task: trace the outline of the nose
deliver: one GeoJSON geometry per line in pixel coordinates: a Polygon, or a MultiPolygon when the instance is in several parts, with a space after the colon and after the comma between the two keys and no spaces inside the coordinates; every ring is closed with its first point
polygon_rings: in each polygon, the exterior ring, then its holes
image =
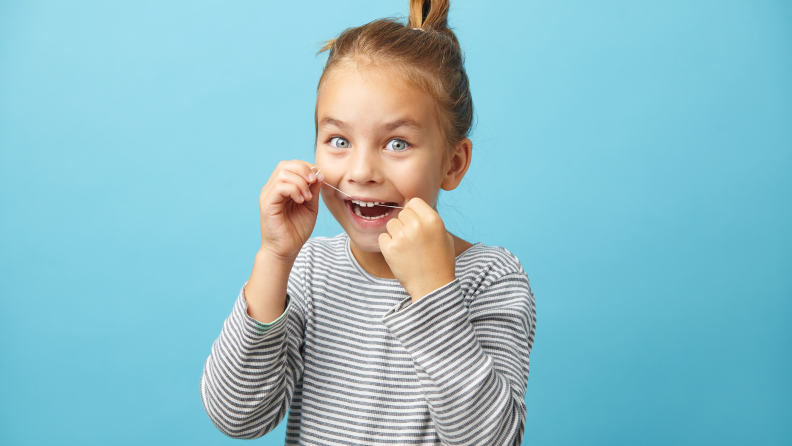
{"type": "Polygon", "coordinates": [[[374,150],[368,147],[360,147],[353,151],[349,159],[348,174],[348,182],[357,184],[361,186],[376,184],[382,182],[382,178],[379,167],[379,160],[374,150]]]}

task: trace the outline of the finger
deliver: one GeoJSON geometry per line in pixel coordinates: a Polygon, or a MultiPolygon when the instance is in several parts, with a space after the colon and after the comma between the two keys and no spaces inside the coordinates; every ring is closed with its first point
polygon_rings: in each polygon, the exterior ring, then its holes
{"type": "Polygon", "coordinates": [[[299,160],[292,160],[290,161],[282,161],[278,164],[280,169],[289,171],[300,176],[305,179],[306,182],[311,183],[316,182],[316,175],[311,169],[314,165],[305,161],[299,160]]]}
{"type": "Polygon", "coordinates": [[[304,205],[308,206],[315,211],[318,211],[320,194],[321,187],[322,183],[318,181],[310,185],[309,189],[312,195],[312,198],[306,201],[304,205]]]}
{"type": "Polygon", "coordinates": [[[291,183],[278,183],[274,189],[276,197],[273,203],[281,203],[289,198],[298,203],[303,203],[305,200],[302,195],[299,188],[295,185],[291,183]],[[278,201],[277,197],[281,197],[278,201]]]}
{"type": "Polygon", "coordinates": [[[322,171],[318,166],[314,165],[313,164],[310,168],[310,169],[316,176],[319,182],[323,181],[324,179],[324,175],[322,171]]]}
{"type": "Polygon", "coordinates": [[[386,251],[389,247],[390,242],[392,241],[392,237],[390,234],[386,233],[381,233],[378,237],[378,243],[381,251],[386,251]]]}
{"type": "Polygon", "coordinates": [[[278,181],[293,184],[299,188],[301,193],[305,200],[309,200],[313,198],[312,193],[310,189],[311,184],[306,181],[303,177],[292,172],[288,170],[281,170],[278,177],[278,181]]]}
{"type": "Polygon", "coordinates": [[[438,213],[422,199],[418,197],[413,197],[415,198],[410,199],[405,206],[405,209],[409,209],[415,212],[418,216],[423,217],[427,217],[438,213]]]}
{"type": "MultiPolygon", "coordinates": [[[[411,209],[406,208],[400,212],[397,218],[404,226],[408,226],[419,222],[421,217],[417,214],[411,209]]],[[[397,220],[393,219],[391,220],[397,220]]]]}
{"type": "Polygon", "coordinates": [[[301,163],[308,167],[309,172],[308,177],[312,183],[314,180],[323,181],[324,179],[324,175],[319,167],[312,163],[306,161],[300,160],[295,160],[293,161],[301,163]]]}
{"type": "Polygon", "coordinates": [[[417,197],[410,200],[405,206],[405,210],[409,208],[410,211],[414,212],[421,224],[431,227],[444,228],[444,222],[440,215],[424,201],[417,197]]]}
{"type": "Polygon", "coordinates": [[[400,234],[404,229],[404,224],[395,217],[387,222],[386,227],[389,234],[394,237],[400,234]]]}
{"type": "Polygon", "coordinates": [[[322,184],[319,180],[309,186],[309,190],[311,194],[313,197],[310,201],[317,200],[317,202],[320,195],[320,193],[322,184]]]}

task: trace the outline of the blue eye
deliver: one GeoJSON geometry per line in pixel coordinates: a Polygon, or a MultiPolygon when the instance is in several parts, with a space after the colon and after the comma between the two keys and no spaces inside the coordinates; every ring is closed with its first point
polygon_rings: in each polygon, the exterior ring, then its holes
{"type": "Polygon", "coordinates": [[[409,147],[409,145],[406,141],[399,139],[392,139],[386,144],[386,148],[393,151],[402,151],[409,147]]]}
{"type": "Polygon", "coordinates": [[[340,137],[334,137],[330,139],[329,143],[332,147],[339,148],[348,148],[350,145],[349,141],[344,138],[340,137]]]}

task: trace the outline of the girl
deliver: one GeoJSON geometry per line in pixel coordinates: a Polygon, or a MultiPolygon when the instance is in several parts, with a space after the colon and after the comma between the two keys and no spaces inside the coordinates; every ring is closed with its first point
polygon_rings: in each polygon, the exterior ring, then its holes
{"type": "Polygon", "coordinates": [[[526,411],[524,401],[536,321],[533,295],[526,275],[516,257],[503,248],[469,243],[447,232],[435,206],[439,191],[455,189],[470,166],[472,143],[467,137],[474,112],[459,43],[446,24],[448,1],[411,0],[408,25],[384,19],[347,30],[328,43],[329,57],[319,83],[315,115],[317,139],[314,164],[297,160],[280,162],[262,190],[259,201],[262,242],[251,273],[205,364],[201,382],[202,404],[217,428],[230,437],[250,439],[262,436],[277,426],[289,410],[286,443],[318,445],[378,444],[519,445],[523,436],[526,411]],[[346,232],[331,238],[310,238],[317,217],[320,191],[324,203],[346,232]]]}

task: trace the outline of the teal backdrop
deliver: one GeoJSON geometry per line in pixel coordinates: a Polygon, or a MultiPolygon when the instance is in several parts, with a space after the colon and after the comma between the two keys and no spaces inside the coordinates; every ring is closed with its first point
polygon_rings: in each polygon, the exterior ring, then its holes
{"type": "MultiPolygon", "coordinates": [[[[472,168],[459,189],[442,195],[440,210],[452,231],[471,241],[506,247],[521,259],[536,295],[538,326],[526,398],[525,445],[787,445],[792,443],[792,49],[792,2],[779,0],[668,0],[651,2],[559,0],[501,1],[452,0],[450,20],[465,49],[477,115],[472,168]]],[[[0,445],[195,445],[234,444],[214,427],[201,406],[199,384],[203,363],[250,270],[260,239],[256,199],[279,159],[313,159],[315,89],[325,57],[315,55],[322,42],[343,30],[381,17],[407,14],[407,0],[369,1],[4,1],[0,8],[0,445]]],[[[314,235],[333,236],[342,230],[324,209],[314,235]]],[[[255,444],[283,445],[284,423],[255,444]]]]}

